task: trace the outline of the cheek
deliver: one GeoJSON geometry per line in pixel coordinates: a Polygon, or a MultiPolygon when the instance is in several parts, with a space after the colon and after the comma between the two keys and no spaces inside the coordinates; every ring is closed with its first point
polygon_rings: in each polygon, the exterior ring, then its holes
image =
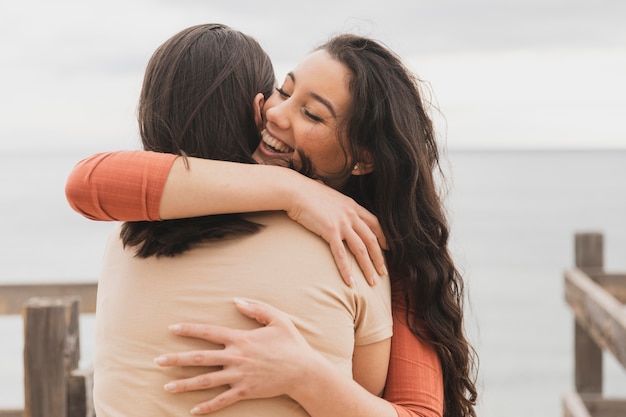
{"type": "Polygon", "coordinates": [[[338,139],[335,135],[328,135],[328,134],[321,137],[311,137],[311,139],[308,143],[307,149],[303,149],[307,155],[311,158],[312,162],[321,169],[328,172],[336,172],[344,167],[346,160],[344,151],[340,145],[338,139]]]}
{"type": "Polygon", "coordinates": [[[327,154],[327,158],[334,160],[338,160],[345,161],[345,153],[338,136],[334,129],[328,133],[324,139],[319,143],[323,143],[325,153],[327,154]]]}

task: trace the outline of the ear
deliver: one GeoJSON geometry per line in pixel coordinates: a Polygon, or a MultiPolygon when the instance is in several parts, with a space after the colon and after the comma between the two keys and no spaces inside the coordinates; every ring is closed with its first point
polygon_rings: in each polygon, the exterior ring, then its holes
{"type": "Polygon", "coordinates": [[[351,174],[356,176],[359,175],[363,175],[368,174],[374,171],[374,160],[371,154],[368,150],[362,150],[359,159],[353,167],[351,174]]]}
{"type": "Polygon", "coordinates": [[[265,100],[263,93],[257,93],[254,98],[253,103],[253,109],[255,122],[259,131],[260,131],[264,128],[263,123],[262,111],[265,100]]]}

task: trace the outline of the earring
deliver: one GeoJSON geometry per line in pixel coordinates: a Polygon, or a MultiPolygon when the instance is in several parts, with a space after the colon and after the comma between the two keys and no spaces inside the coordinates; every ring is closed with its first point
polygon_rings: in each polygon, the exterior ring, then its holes
{"type": "Polygon", "coordinates": [[[353,170],[355,171],[359,169],[358,163],[354,165],[353,170]]]}

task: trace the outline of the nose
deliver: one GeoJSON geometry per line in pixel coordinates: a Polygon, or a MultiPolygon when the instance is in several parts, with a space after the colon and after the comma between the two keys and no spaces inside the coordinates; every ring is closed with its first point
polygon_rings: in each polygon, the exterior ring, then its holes
{"type": "Polygon", "coordinates": [[[284,100],[280,98],[276,99],[276,93],[274,93],[266,103],[266,119],[268,123],[270,123],[280,129],[285,129],[289,128],[290,123],[289,118],[289,114],[290,108],[289,103],[289,99],[284,100]]]}

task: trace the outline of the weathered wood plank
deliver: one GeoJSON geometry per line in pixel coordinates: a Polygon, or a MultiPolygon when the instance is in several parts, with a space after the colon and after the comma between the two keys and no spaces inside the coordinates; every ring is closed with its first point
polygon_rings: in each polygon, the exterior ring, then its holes
{"type": "Polygon", "coordinates": [[[596,283],[587,275],[579,269],[573,269],[565,272],[565,298],[575,314],[576,319],[583,329],[587,331],[596,343],[602,348],[610,351],[621,365],[626,368],[626,314],[618,300],[596,283]]]}
{"type": "Polygon", "coordinates": [[[24,305],[31,297],[52,297],[57,298],[67,296],[77,296],[81,298],[81,312],[86,313],[94,313],[96,304],[97,283],[57,283],[55,284],[20,284],[10,285],[6,284],[0,285],[0,315],[21,314],[24,305]]]}
{"type": "Polygon", "coordinates": [[[72,367],[77,360],[77,355],[72,351],[79,346],[75,341],[71,342],[71,337],[78,337],[78,301],[74,296],[65,298],[30,298],[24,307],[24,345],[25,417],[67,417],[68,407],[68,393],[67,378],[72,367]]]}
{"type": "Polygon", "coordinates": [[[626,274],[606,273],[600,274],[594,274],[590,277],[603,288],[616,298],[621,304],[626,304],[626,274]]]}
{"type": "Polygon", "coordinates": [[[61,300],[37,299],[29,300],[24,309],[24,318],[25,346],[24,350],[25,404],[25,417],[32,417],[49,416],[54,417],[62,417],[66,415],[66,392],[64,359],[65,337],[67,328],[66,317],[66,304],[61,300]]]}
{"type": "MultiPolygon", "coordinates": [[[[603,356],[601,348],[578,320],[575,320],[574,343],[574,364],[575,387],[578,392],[601,393],[603,381],[603,356]]],[[[588,273],[603,273],[604,256],[603,251],[603,234],[594,232],[592,233],[576,233],[575,238],[575,266],[588,273]]]]}
{"type": "Polygon", "coordinates": [[[604,266],[603,241],[603,234],[598,232],[590,232],[586,233],[575,233],[575,266],[580,269],[588,273],[594,273],[601,272],[604,266]]]}
{"type": "Polygon", "coordinates": [[[93,387],[93,368],[81,369],[72,371],[71,375],[68,381],[68,417],[95,417],[95,411],[93,405],[92,393],[93,387]]]}
{"type": "Polygon", "coordinates": [[[66,319],[67,327],[67,331],[65,341],[65,366],[66,376],[69,376],[73,370],[77,369],[80,361],[80,335],[79,331],[80,311],[80,307],[81,301],[79,297],[72,296],[74,297],[64,297],[67,303],[66,319]]]}
{"type": "Polygon", "coordinates": [[[24,417],[24,410],[19,410],[16,409],[12,410],[0,410],[0,417],[24,417]]]}
{"type": "Polygon", "coordinates": [[[592,417],[585,405],[580,396],[577,392],[567,392],[562,399],[563,408],[564,414],[563,412],[564,417],[592,417]]]}
{"type": "Polygon", "coordinates": [[[575,320],[574,345],[574,371],[575,386],[578,393],[601,393],[603,388],[603,359],[602,350],[580,324],[577,320],[575,320]]]}
{"type": "Polygon", "coordinates": [[[564,417],[624,417],[626,414],[626,400],[620,399],[608,399],[599,394],[581,394],[574,392],[568,392],[563,397],[563,401],[564,417]]]}
{"type": "Polygon", "coordinates": [[[622,399],[613,399],[605,398],[601,395],[581,394],[581,398],[589,412],[594,417],[622,417],[626,416],[626,400],[622,399]]]}

